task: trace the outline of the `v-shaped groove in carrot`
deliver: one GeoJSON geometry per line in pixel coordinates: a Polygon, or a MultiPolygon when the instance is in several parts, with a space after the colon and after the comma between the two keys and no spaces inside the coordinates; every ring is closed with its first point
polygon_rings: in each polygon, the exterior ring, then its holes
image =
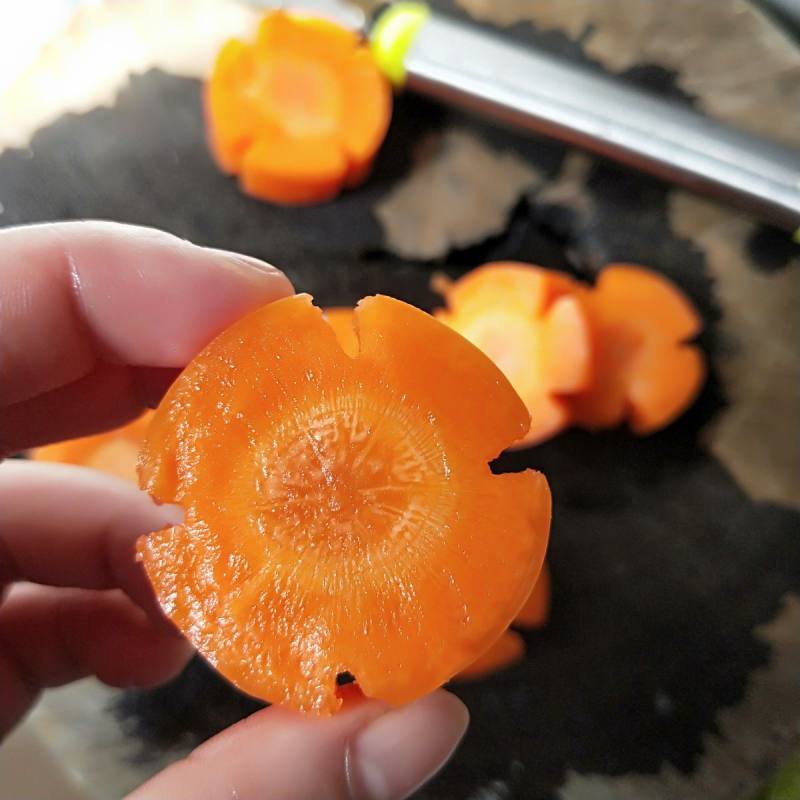
{"type": "Polygon", "coordinates": [[[411,701],[447,681],[498,638],[529,595],[543,561],[550,520],[550,496],[545,478],[537,472],[492,476],[487,462],[526,431],[528,411],[497,368],[470,343],[423,312],[385,296],[366,298],[357,308],[358,349],[345,354],[333,329],[306,295],[277,302],[248,316],[217,338],[185,369],[156,413],[141,459],[141,484],[160,501],[182,503],[185,523],[140,539],[139,552],[165,612],[219,670],[242,690],[267,700],[324,716],[339,708],[336,674],[350,672],[364,693],[395,704],[411,701]]]}

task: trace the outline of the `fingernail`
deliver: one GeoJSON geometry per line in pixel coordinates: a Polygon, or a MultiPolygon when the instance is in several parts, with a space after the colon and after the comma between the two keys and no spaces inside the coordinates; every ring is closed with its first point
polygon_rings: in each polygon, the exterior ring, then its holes
{"type": "Polygon", "coordinates": [[[222,249],[212,248],[202,248],[205,250],[217,256],[234,265],[255,269],[263,273],[278,274],[283,274],[276,267],[255,257],[222,249]]]}
{"type": "Polygon", "coordinates": [[[359,732],[350,744],[347,756],[350,790],[354,800],[399,800],[405,798],[433,776],[448,760],[462,739],[469,721],[468,711],[461,701],[450,693],[441,690],[407,706],[384,714],[359,732]]]}

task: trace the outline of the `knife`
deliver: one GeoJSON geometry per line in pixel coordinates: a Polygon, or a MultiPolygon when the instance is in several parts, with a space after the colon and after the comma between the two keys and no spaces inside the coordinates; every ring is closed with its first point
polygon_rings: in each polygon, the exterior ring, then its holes
{"type": "Polygon", "coordinates": [[[531,47],[523,47],[487,30],[440,15],[421,2],[398,2],[383,6],[370,18],[357,7],[340,0],[303,0],[289,10],[319,13],[363,32],[381,69],[397,88],[419,93],[525,131],[551,137],[622,163],[743,210],[765,222],[788,230],[800,244],[800,152],[769,140],[741,131],[616,80],[531,47]]]}

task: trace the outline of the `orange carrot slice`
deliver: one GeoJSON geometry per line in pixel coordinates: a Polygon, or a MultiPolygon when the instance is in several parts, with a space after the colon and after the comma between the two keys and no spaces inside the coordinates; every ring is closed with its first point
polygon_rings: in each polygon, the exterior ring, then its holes
{"type": "Polygon", "coordinates": [[[543,627],[547,622],[550,614],[551,594],[551,583],[550,574],[547,562],[545,562],[538,578],[528,598],[514,619],[514,626],[525,629],[534,629],[543,627]]]}
{"type": "Polygon", "coordinates": [[[596,374],[591,386],[569,399],[576,423],[593,429],[617,426],[627,418],[634,433],[646,434],[666,426],[691,405],[703,384],[706,374],[704,359],[698,347],[688,343],[703,328],[701,319],[689,300],[674,284],[659,274],[635,265],[610,265],[602,271],[595,287],[581,292],[591,321],[596,350],[596,374]]]}
{"type": "Polygon", "coordinates": [[[391,91],[387,80],[375,65],[368,47],[354,33],[325,20],[273,12],[265,15],[253,44],[231,39],[221,50],[205,91],[208,136],[212,153],[222,171],[239,175],[243,191],[264,200],[289,205],[321,202],[337,195],[345,185],[353,186],[365,179],[386,133],[391,115],[391,91]]]}
{"type": "Polygon", "coordinates": [[[525,406],[499,371],[478,349],[430,316],[399,301],[380,296],[364,299],[355,310],[358,352],[345,354],[332,328],[306,295],[270,304],[238,322],[198,355],[169,390],[151,425],[140,463],[141,485],[159,501],[181,503],[186,522],[141,538],[138,550],[164,610],[213,665],[242,691],[321,716],[338,710],[337,674],[351,672],[364,694],[396,705],[423,696],[476,659],[507,627],[531,591],[542,564],[549,529],[550,497],[546,479],[535,471],[493,476],[487,464],[508,444],[524,435],[529,419],[525,406]]]}
{"type": "Polygon", "coordinates": [[[136,483],[137,479],[136,468],[138,453],[153,414],[153,411],[147,411],[137,419],[123,427],[99,434],[47,445],[30,451],[30,456],[33,460],[71,464],[89,467],[136,483]]]}
{"type": "Polygon", "coordinates": [[[530,430],[516,446],[530,445],[550,438],[570,423],[569,408],[560,395],[581,390],[588,386],[592,377],[592,339],[581,299],[574,294],[576,284],[566,275],[515,262],[497,262],[475,269],[453,283],[437,280],[433,286],[444,295],[448,309],[435,311],[435,316],[474,343],[499,366],[524,401],[533,418],[530,430]]]}
{"type": "Polygon", "coordinates": [[[485,652],[469,665],[460,671],[454,678],[459,681],[469,681],[484,678],[498,671],[521,661],[525,652],[525,643],[520,634],[512,630],[506,630],[485,652]]]}

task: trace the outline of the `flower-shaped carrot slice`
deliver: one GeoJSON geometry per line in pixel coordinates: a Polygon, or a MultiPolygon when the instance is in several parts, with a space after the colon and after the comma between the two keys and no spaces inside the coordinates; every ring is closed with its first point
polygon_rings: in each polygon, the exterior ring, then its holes
{"type": "Polygon", "coordinates": [[[138,453],[145,436],[153,412],[147,411],[137,419],[120,428],[103,433],[48,445],[30,451],[30,458],[39,461],[56,462],[89,467],[124,479],[133,483],[137,482],[136,468],[138,453]]]}
{"type": "Polygon", "coordinates": [[[533,418],[530,430],[518,446],[530,445],[551,437],[570,423],[569,407],[559,395],[583,390],[592,378],[592,343],[587,319],[580,299],[573,294],[576,284],[564,274],[514,262],[497,262],[475,269],[453,283],[436,281],[434,287],[444,295],[448,308],[434,312],[436,317],[474,343],[499,366],[524,401],[533,418]]]}
{"type": "Polygon", "coordinates": [[[306,295],[277,302],[248,316],[213,341],[182,373],[155,414],[140,463],[141,484],[159,501],[182,504],[185,523],[142,538],[138,549],[164,610],[215,667],[242,690],[267,700],[323,715],[337,710],[336,675],[349,671],[365,694],[398,705],[431,691],[474,660],[504,631],[531,591],[542,564],[549,529],[550,497],[545,477],[535,471],[493,476],[487,462],[524,433],[530,419],[524,405],[497,368],[477,348],[430,316],[399,301],[379,296],[362,300],[355,312],[359,350],[346,354],[331,327],[306,295]]]}
{"type": "Polygon", "coordinates": [[[670,423],[692,404],[705,379],[705,364],[700,348],[688,343],[702,328],[701,318],[686,296],[671,282],[655,272],[633,265],[610,265],[602,271],[594,288],[581,291],[590,318],[596,349],[595,379],[587,389],[569,400],[576,423],[591,428],[614,427],[627,418],[633,432],[647,434],[670,423]]]}
{"type": "Polygon", "coordinates": [[[318,203],[336,196],[345,185],[352,186],[365,178],[388,127],[391,111],[391,91],[387,80],[377,68],[367,47],[354,33],[325,20],[272,12],[264,17],[254,44],[231,39],[221,50],[206,89],[206,113],[211,150],[222,171],[239,174],[243,190],[261,199],[284,204],[318,203]]]}

